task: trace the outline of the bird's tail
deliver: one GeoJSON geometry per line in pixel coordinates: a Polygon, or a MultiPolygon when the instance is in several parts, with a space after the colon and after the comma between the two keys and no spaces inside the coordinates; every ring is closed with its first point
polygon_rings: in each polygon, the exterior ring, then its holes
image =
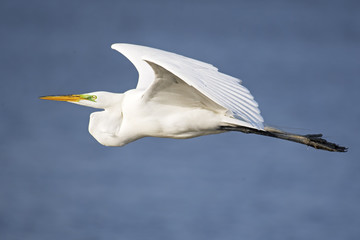
{"type": "Polygon", "coordinates": [[[310,146],[314,148],[319,149],[336,152],[346,152],[347,148],[328,141],[322,138],[322,134],[314,134],[300,135],[286,132],[270,127],[266,127],[262,130],[241,126],[221,126],[219,130],[228,131],[237,131],[250,134],[249,133],[267,136],[271,137],[278,138],[303,144],[310,146]]]}

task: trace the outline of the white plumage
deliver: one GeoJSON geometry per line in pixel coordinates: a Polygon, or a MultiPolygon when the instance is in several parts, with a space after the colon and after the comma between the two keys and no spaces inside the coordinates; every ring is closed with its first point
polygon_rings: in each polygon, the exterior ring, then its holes
{"type": "Polygon", "coordinates": [[[143,137],[191,138],[208,134],[214,134],[229,131],[237,131],[262,135],[279,138],[308,145],[318,149],[343,152],[347,149],[327,141],[321,138],[321,134],[300,135],[288,133],[272,128],[264,128],[263,121],[258,106],[250,92],[242,85],[240,80],[219,72],[217,68],[209,64],[176,54],[152,48],[129,44],[113,44],[112,48],[126,56],[135,66],[139,73],[139,79],[136,89],[129,90],[124,93],[95,92],[76,95],[46,96],[40,98],[49,100],[66,101],[103,110],[90,114],[89,131],[96,140],[105,146],[122,146],[143,137]]]}
{"type": "MultiPolygon", "coordinates": [[[[210,64],[189,58],[176,54],[156,49],[147,47],[129,44],[113,44],[111,47],[126,56],[135,66],[139,73],[139,77],[137,89],[147,91],[153,84],[157,84],[154,68],[157,68],[159,72],[166,70],[197,90],[214,102],[226,109],[232,112],[235,117],[245,121],[255,128],[259,129],[263,129],[263,119],[257,104],[248,89],[241,85],[241,80],[219,72],[217,68],[210,64]]],[[[161,89],[156,90],[161,91],[161,89]]]]}
{"type": "Polygon", "coordinates": [[[239,126],[263,131],[264,127],[262,118],[257,104],[248,90],[242,86],[240,80],[220,72],[212,65],[176,54],[152,48],[136,45],[119,43],[113,44],[112,48],[120,52],[132,62],[138,71],[139,77],[136,89],[129,90],[124,93],[95,92],[77,95],[55,96],[46,96],[41,99],[65,101],[104,110],[90,114],[89,131],[96,140],[105,146],[122,146],[143,137],[149,137],[189,138],[209,134],[214,134],[229,131],[223,127],[235,127],[239,126]]]}

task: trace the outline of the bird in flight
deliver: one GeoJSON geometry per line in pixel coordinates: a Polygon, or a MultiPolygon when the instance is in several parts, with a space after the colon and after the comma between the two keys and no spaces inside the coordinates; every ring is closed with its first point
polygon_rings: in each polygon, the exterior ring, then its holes
{"type": "Polygon", "coordinates": [[[129,90],[124,93],[114,93],[101,91],[79,94],[39,97],[47,100],[64,101],[103,110],[91,114],[88,128],[91,135],[100,143],[106,146],[123,146],[138,139],[145,137],[161,137],[182,139],[233,131],[256,134],[283,139],[307,145],[319,149],[338,152],[344,152],[348,149],[327,141],[319,134],[297,135],[269,127],[264,127],[264,122],[257,103],[247,88],[241,84],[241,80],[219,72],[217,68],[210,64],[169,52],[148,47],[130,44],[118,43],[110,46],[121,53],[133,63],[139,73],[139,77],[136,89],[129,90]]]}

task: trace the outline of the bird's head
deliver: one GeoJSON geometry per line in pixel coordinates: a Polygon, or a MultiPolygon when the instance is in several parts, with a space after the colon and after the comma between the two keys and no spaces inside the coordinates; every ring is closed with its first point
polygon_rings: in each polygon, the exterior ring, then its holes
{"type": "Polygon", "coordinates": [[[46,96],[40,97],[40,99],[49,100],[60,101],[64,101],[81,105],[94,108],[104,109],[119,104],[122,100],[123,94],[111,93],[110,92],[98,91],[99,92],[94,92],[82,94],[59,95],[46,96]]]}

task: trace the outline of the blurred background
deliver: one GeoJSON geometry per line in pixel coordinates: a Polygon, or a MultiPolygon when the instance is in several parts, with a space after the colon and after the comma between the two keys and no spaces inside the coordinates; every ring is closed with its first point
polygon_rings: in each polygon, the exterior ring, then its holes
{"type": "Polygon", "coordinates": [[[80,1],[40,0],[26,1],[1,0],[0,5],[0,79],[1,83],[0,122],[0,240],[77,239],[130,239],[224,239],[268,239],[360,239],[360,174],[359,125],[360,27],[359,0],[268,1],[237,0],[231,1],[196,1],[192,0],[172,1],[80,1]],[[95,110],[71,104],[38,100],[38,96],[58,94],[83,93],[98,90],[123,92],[136,86],[138,73],[127,59],[110,48],[111,43],[126,42],[159,48],[211,63],[225,73],[240,78],[258,102],[266,123],[284,130],[302,133],[323,133],[327,139],[349,147],[349,153],[333,153],[317,150],[291,142],[237,133],[229,133],[185,140],[145,138],[120,148],[105,147],[97,143],[87,131],[89,113],[95,110]]]}

